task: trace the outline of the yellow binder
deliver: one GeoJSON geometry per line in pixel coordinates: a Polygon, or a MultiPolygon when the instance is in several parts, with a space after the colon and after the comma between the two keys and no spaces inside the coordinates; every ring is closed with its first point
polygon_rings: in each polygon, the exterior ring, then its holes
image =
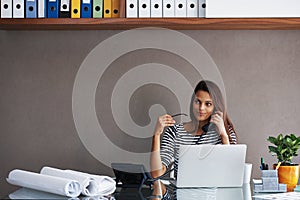
{"type": "Polygon", "coordinates": [[[80,10],[81,0],[71,0],[71,18],[80,18],[80,10]]]}
{"type": "Polygon", "coordinates": [[[121,0],[111,0],[112,2],[112,18],[119,18],[120,16],[120,1],[123,1],[121,0]]]}
{"type": "Polygon", "coordinates": [[[103,12],[104,10],[104,18],[111,18],[112,16],[111,12],[112,10],[112,0],[104,0],[104,4],[103,8],[104,6],[103,12]]]}

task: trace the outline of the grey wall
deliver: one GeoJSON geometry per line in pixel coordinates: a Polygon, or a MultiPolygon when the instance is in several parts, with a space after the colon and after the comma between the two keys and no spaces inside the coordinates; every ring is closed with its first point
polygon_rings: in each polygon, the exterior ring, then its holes
{"type": "MultiPolygon", "coordinates": [[[[11,169],[18,168],[37,172],[45,165],[61,168],[68,168],[93,173],[113,175],[111,169],[98,161],[87,150],[82,143],[75,128],[72,112],[72,90],[76,74],[81,64],[89,52],[103,40],[120,31],[0,31],[0,161],[0,196],[6,195],[17,188],[6,183],[5,179],[11,169]]],[[[265,139],[270,135],[276,135],[280,133],[294,133],[299,136],[300,126],[298,115],[300,111],[300,31],[275,31],[181,31],[200,43],[211,56],[221,72],[226,90],[229,114],[235,126],[240,142],[248,144],[247,161],[253,163],[253,177],[259,177],[259,162],[262,155],[269,164],[275,163],[276,159],[269,154],[267,149],[268,143],[265,139]]],[[[112,68],[111,72],[101,80],[98,87],[104,90],[111,90],[114,78],[127,68],[157,59],[165,64],[183,70],[195,84],[198,78],[185,61],[171,54],[165,53],[162,58],[160,51],[144,50],[139,52],[133,52],[117,60],[112,64],[120,68],[112,68]]],[[[110,139],[123,148],[134,151],[149,151],[151,143],[150,139],[136,139],[120,134],[117,129],[111,132],[110,139]]],[[[165,95],[168,91],[158,86],[151,89],[146,93],[138,92],[134,95],[149,96],[145,100],[147,106],[161,98],[167,109],[176,112],[178,106],[176,102],[169,105],[165,95]]],[[[98,118],[106,120],[107,126],[113,127],[103,113],[105,107],[100,100],[106,94],[98,91],[96,105],[98,118]]],[[[143,106],[142,102],[136,102],[138,106],[130,105],[146,112],[148,108],[143,106]]],[[[140,115],[132,117],[138,122],[148,121],[147,116],[144,120],[140,115]]],[[[298,156],[294,161],[300,163],[298,156]]],[[[172,97],[172,93],[168,93],[167,97],[172,97]]]]}

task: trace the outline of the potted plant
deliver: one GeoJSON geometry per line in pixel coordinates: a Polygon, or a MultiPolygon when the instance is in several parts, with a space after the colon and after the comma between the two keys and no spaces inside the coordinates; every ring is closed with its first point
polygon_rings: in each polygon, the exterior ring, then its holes
{"type": "MultiPolygon", "coordinates": [[[[268,146],[269,152],[274,154],[272,155],[277,156],[278,163],[281,163],[279,168],[278,169],[278,173],[279,183],[283,183],[287,184],[287,190],[289,191],[293,191],[293,190],[296,186],[298,182],[299,176],[299,170],[300,172],[299,164],[294,164],[292,161],[293,157],[298,155],[298,151],[300,147],[300,137],[297,137],[293,134],[291,134],[283,136],[283,134],[279,134],[276,138],[271,136],[267,139],[271,144],[272,142],[273,146],[268,146]]],[[[274,163],[273,168],[276,169],[274,168],[278,165],[274,163]]]]}

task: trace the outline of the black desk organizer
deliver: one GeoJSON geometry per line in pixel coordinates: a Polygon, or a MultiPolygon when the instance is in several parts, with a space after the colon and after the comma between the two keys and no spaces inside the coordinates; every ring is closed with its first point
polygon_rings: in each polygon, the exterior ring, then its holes
{"type": "Polygon", "coordinates": [[[120,163],[112,163],[111,166],[113,170],[116,177],[116,182],[117,186],[119,186],[123,188],[136,188],[141,189],[142,185],[146,185],[151,187],[152,182],[151,181],[152,179],[150,173],[146,171],[145,167],[144,166],[140,164],[120,163]]]}
{"type": "Polygon", "coordinates": [[[147,197],[151,196],[151,192],[152,180],[151,176],[146,170],[144,166],[139,164],[121,163],[112,163],[111,166],[113,170],[116,177],[116,186],[120,188],[121,188],[120,192],[115,196],[117,200],[119,199],[124,200],[130,200],[134,199],[141,200],[146,200],[145,196],[147,197]],[[144,187],[142,186],[147,186],[149,187],[144,187]]]}

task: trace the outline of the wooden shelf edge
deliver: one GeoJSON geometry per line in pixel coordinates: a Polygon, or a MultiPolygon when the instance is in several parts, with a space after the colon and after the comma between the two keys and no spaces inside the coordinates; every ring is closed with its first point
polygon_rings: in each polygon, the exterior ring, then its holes
{"type": "Polygon", "coordinates": [[[34,19],[30,19],[0,19],[0,29],[3,30],[122,30],[147,27],[158,27],[179,30],[300,30],[300,18],[209,18],[146,18],[99,18],[101,19],[89,18],[74,19],[68,18],[54,18],[34,19]]]}

